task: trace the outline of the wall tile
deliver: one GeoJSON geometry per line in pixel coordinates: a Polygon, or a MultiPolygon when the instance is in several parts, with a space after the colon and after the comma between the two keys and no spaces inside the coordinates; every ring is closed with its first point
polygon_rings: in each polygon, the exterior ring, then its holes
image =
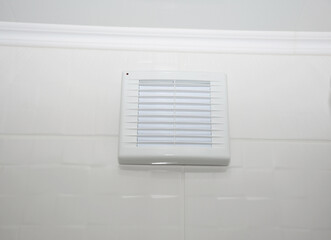
{"type": "Polygon", "coordinates": [[[4,137],[0,138],[0,163],[8,165],[15,165],[44,164],[52,164],[61,163],[62,159],[63,146],[63,139],[57,138],[45,137],[41,136],[37,138],[32,137],[14,137],[8,138],[4,137]]]}
{"type": "Polygon", "coordinates": [[[295,142],[279,142],[274,144],[274,155],[276,167],[285,168],[292,168],[309,169],[307,170],[315,169],[322,170],[331,169],[331,163],[330,159],[331,153],[331,144],[328,142],[295,142]]]}
{"type": "Polygon", "coordinates": [[[0,140],[0,163],[3,164],[8,164],[12,165],[17,164],[27,164],[31,161],[34,146],[34,142],[33,140],[29,140],[16,138],[5,138],[1,137],[0,140]]]}
{"type": "Polygon", "coordinates": [[[31,167],[24,167],[24,182],[25,180],[24,189],[25,194],[75,194],[84,195],[88,193],[89,170],[87,167],[57,166],[35,166],[31,167]]]}
{"type": "Polygon", "coordinates": [[[18,227],[11,227],[13,226],[6,227],[2,227],[1,225],[0,230],[0,239],[5,240],[17,240],[18,238],[18,231],[19,231],[18,227]]]}
{"type": "Polygon", "coordinates": [[[274,172],[271,170],[262,170],[245,169],[244,176],[244,190],[247,197],[256,197],[269,198],[273,198],[274,196],[274,189],[273,176],[274,172]]]}
{"type": "Polygon", "coordinates": [[[302,170],[294,170],[282,169],[280,170],[276,170],[274,174],[274,183],[276,195],[280,198],[285,197],[306,197],[307,195],[307,187],[310,181],[308,176],[310,176],[310,172],[309,174],[302,170]]]}
{"type": "Polygon", "coordinates": [[[185,192],[186,195],[194,195],[198,196],[204,195],[229,197],[234,196],[244,196],[245,191],[244,188],[244,175],[243,169],[237,168],[230,168],[225,170],[220,168],[220,171],[214,170],[202,172],[192,172],[186,171],[185,176],[185,185],[186,183],[185,192]]]}
{"type": "Polygon", "coordinates": [[[273,146],[273,150],[275,162],[275,166],[278,168],[299,168],[301,169],[311,165],[308,158],[306,156],[306,147],[310,147],[309,146],[308,144],[304,145],[302,143],[296,142],[275,142],[273,146]]]}
{"type": "Polygon", "coordinates": [[[262,240],[266,239],[275,240],[279,240],[283,239],[281,235],[281,231],[276,227],[251,227],[247,229],[246,238],[244,239],[255,240],[262,240]]]}
{"type": "Polygon", "coordinates": [[[142,227],[156,227],[160,226],[165,227],[178,227],[181,223],[182,218],[179,209],[182,201],[177,197],[146,196],[138,195],[127,195],[123,196],[107,195],[101,195],[99,196],[91,196],[89,199],[89,216],[88,220],[90,224],[98,224],[100,225],[105,224],[114,226],[131,227],[141,226],[142,227]]]}
{"type": "Polygon", "coordinates": [[[185,216],[182,216],[183,210],[181,210],[183,206],[183,200],[178,196],[155,195],[151,195],[150,201],[150,214],[147,221],[147,225],[156,227],[160,226],[165,227],[172,227],[181,226],[182,220],[185,216]]]}
{"type": "Polygon", "coordinates": [[[7,195],[17,195],[24,194],[25,192],[27,174],[26,173],[26,167],[4,167],[0,168],[0,194],[7,195]]]}
{"type": "Polygon", "coordinates": [[[4,124],[5,116],[8,109],[7,107],[7,103],[9,99],[9,93],[11,89],[11,84],[13,80],[15,71],[15,64],[16,48],[8,47],[1,46],[0,49],[1,52],[0,57],[0,80],[1,78],[0,85],[0,133],[3,133],[5,131],[4,124]]]}
{"type": "Polygon", "coordinates": [[[81,138],[78,138],[74,139],[69,139],[64,141],[63,157],[63,161],[64,163],[77,164],[87,165],[92,162],[95,156],[96,151],[95,150],[96,140],[92,138],[93,139],[87,138],[83,139],[81,138]]]}
{"type": "Polygon", "coordinates": [[[144,233],[142,228],[141,227],[131,226],[129,227],[122,227],[118,228],[118,239],[124,240],[125,239],[134,239],[143,240],[144,238],[144,233]]]}
{"type": "Polygon", "coordinates": [[[314,198],[331,199],[331,190],[330,186],[331,180],[331,171],[327,170],[316,170],[318,171],[311,170],[313,171],[309,171],[309,179],[307,176],[306,180],[308,196],[314,198]]]}
{"type": "Polygon", "coordinates": [[[243,141],[234,140],[230,140],[230,151],[231,157],[229,166],[232,167],[242,167],[243,165],[243,145],[244,145],[243,141]]]}
{"type": "Polygon", "coordinates": [[[160,170],[158,170],[152,167],[134,167],[130,168],[124,167],[96,167],[91,169],[90,186],[90,192],[96,194],[107,194],[130,195],[153,195],[176,196],[181,195],[181,172],[177,167],[160,170]]]}
{"type": "Polygon", "coordinates": [[[60,239],[67,240],[86,240],[85,228],[84,227],[70,226],[24,226],[20,228],[19,240],[41,240],[45,239],[52,240],[56,240],[60,239]]]}
{"type": "Polygon", "coordinates": [[[22,223],[23,219],[23,213],[26,202],[26,197],[14,196],[5,196],[1,195],[0,198],[0,222],[1,226],[12,225],[17,225],[22,223]]]}
{"type": "Polygon", "coordinates": [[[182,230],[183,226],[179,225],[176,227],[165,227],[161,226],[149,228],[143,228],[141,229],[142,231],[141,235],[142,239],[151,239],[166,240],[171,239],[178,240],[182,240],[183,238],[182,230]]]}
{"type": "Polygon", "coordinates": [[[17,83],[14,81],[10,86],[10,87],[7,98],[7,110],[13,109],[14,110],[22,110],[28,109],[32,110],[37,106],[38,102],[38,95],[37,86],[29,83],[28,81],[21,84],[17,83]]]}
{"type": "Polygon", "coordinates": [[[243,151],[244,167],[247,168],[258,168],[269,169],[273,168],[272,143],[268,142],[257,142],[253,141],[255,142],[245,142],[243,145],[243,151]]]}
{"type": "MultiPolygon", "coordinates": [[[[151,205],[151,199],[146,196],[138,196],[127,195],[119,197],[119,214],[117,218],[117,223],[121,226],[133,227],[140,226],[151,226],[152,221],[155,220],[151,216],[154,209],[151,205]]],[[[169,211],[173,213],[173,207],[169,205],[169,211]]],[[[169,224],[173,223],[173,219],[169,219],[169,224]]],[[[177,224],[179,221],[174,222],[177,224]]],[[[156,221],[159,219],[155,219],[156,221]]]]}
{"type": "Polygon", "coordinates": [[[88,217],[88,199],[84,196],[61,195],[57,197],[56,202],[56,209],[55,213],[56,217],[56,223],[59,225],[86,225],[88,217]]]}
{"type": "Polygon", "coordinates": [[[24,189],[24,193],[27,194],[48,194],[57,193],[59,190],[57,186],[58,182],[57,173],[57,169],[52,166],[31,166],[29,167],[25,167],[23,168],[25,173],[24,184],[25,182],[24,189]]]}
{"type": "Polygon", "coordinates": [[[218,214],[220,216],[218,225],[221,227],[226,228],[241,228],[245,226],[245,217],[247,214],[247,210],[245,206],[245,200],[238,198],[239,199],[233,198],[223,198],[221,197],[217,199],[217,205],[215,210],[218,214]]]}
{"type": "Polygon", "coordinates": [[[35,109],[33,108],[21,108],[23,109],[11,108],[9,105],[4,115],[3,126],[3,132],[5,133],[20,134],[18,133],[27,134],[31,134],[34,132],[35,116],[35,109]]]}
{"type": "Polygon", "coordinates": [[[125,61],[126,56],[123,52],[111,51],[104,51],[84,50],[82,51],[73,51],[71,67],[70,71],[71,85],[68,98],[69,103],[66,109],[68,116],[64,124],[64,132],[72,134],[118,134],[121,85],[122,72],[126,66],[125,61]]]}
{"type": "Polygon", "coordinates": [[[68,74],[70,59],[70,50],[63,49],[45,48],[33,48],[23,47],[21,48],[17,48],[17,54],[16,63],[17,67],[15,77],[15,83],[21,84],[25,83],[29,83],[35,86],[39,84],[43,85],[43,84],[47,85],[51,83],[56,83],[60,81],[68,81],[68,74]]]}
{"type": "Polygon", "coordinates": [[[63,155],[63,163],[69,164],[88,165],[117,165],[117,137],[112,137],[92,138],[87,137],[83,138],[70,138],[62,140],[64,146],[63,155]]]}
{"type": "Polygon", "coordinates": [[[0,186],[0,239],[46,240],[128,239],[225,239],[232,240],[329,239],[331,226],[330,212],[331,152],[331,130],[328,100],[331,56],[283,56],[260,55],[170,53],[163,52],[113,51],[70,49],[16,48],[0,47],[0,186]],[[122,70],[170,70],[226,72],[228,79],[231,149],[230,167],[185,167],[119,166],[117,160],[117,150],[122,70]]]}
{"type": "MultiPolygon", "coordinates": [[[[326,112],[327,100],[327,90],[329,83],[329,77],[321,76],[313,66],[309,64],[305,64],[297,61],[297,57],[287,56],[280,56],[276,58],[274,56],[242,55],[230,55],[228,58],[228,69],[229,85],[230,121],[231,121],[231,137],[286,139],[307,139],[311,138],[320,139],[330,139],[331,127],[328,123],[330,122],[330,115],[326,112]],[[279,100],[276,95],[287,100],[279,100]],[[325,126],[323,129],[317,126],[325,126]],[[240,91],[240,97],[237,96],[240,91]],[[245,119],[244,125],[242,120],[245,119]],[[250,81],[246,81],[249,77],[250,81]],[[308,95],[312,97],[307,98],[308,95]]],[[[331,61],[328,57],[326,61],[331,61]]],[[[324,73],[329,72],[324,69],[324,73]]]]}
{"type": "Polygon", "coordinates": [[[287,240],[304,240],[321,239],[319,238],[312,238],[312,234],[310,230],[300,229],[282,229],[282,239],[287,240]]]}
{"type": "Polygon", "coordinates": [[[227,73],[228,57],[230,55],[224,54],[213,54],[199,53],[193,54],[185,53],[180,56],[180,63],[181,71],[195,71],[218,72],[227,73]]]}
{"type": "MultiPolygon", "coordinates": [[[[5,86],[9,83],[12,82],[14,76],[15,70],[15,65],[14,65],[16,58],[17,48],[4,46],[0,46],[1,55],[0,58],[0,78],[3,80],[0,82],[0,86],[4,87],[5,86]]],[[[0,90],[2,92],[3,89],[0,90]]]]}
{"type": "Polygon", "coordinates": [[[55,175],[56,180],[55,187],[55,188],[58,193],[67,194],[87,194],[88,190],[89,172],[89,168],[87,167],[71,167],[67,166],[69,167],[62,167],[56,168],[55,175]]]}
{"type": "Polygon", "coordinates": [[[173,167],[164,168],[160,167],[159,169],[155,168],[151,168],[149,171],[148,182],[149,180],[148,189],[149,194],[162,197],[162,196],[167,197],[182,197],[184,193],[183,192],[184,185],[183,180],[182,168],[180,167],[173,166],[173,167]]]}
{"type": "Polygon", "coordinates": [[[127,52],[125,55],[125,59],[124,63],[125,67],[124,71],[130,71],[128,70],[135,71],[140,71],[153,69],[154,64],[153,59],[155,53],[153,52],[139,51],[136,51],[132,52],[127,52]]]}
{"type": "Polygon", "coordinates": [[[182,235],[180,227],[172,228],[174,227],[137,227],[133,226],[129,227],[130,226],[124,227],[117,227],[106,225],[89,225],[86,229],[86,235],[84,239],[92,240],[94,239],[101,240],[118,239],[120,240],[137,239],[141,240],[146,239],[155,239],[162,240],[171,239],[178,240],[182,239],[182,235]]]}
{"type": "Polygon", "coordinates": [[[148,186],[150,183],[147,179],[147,173],[140,171],[131,171],[121,170],[117,168],[108,167],[106,168],[91,168],[90,186],[90,190],[92,193],[103,194],[109,194],[140,195],[144,195],[148,193],[148,186]]]}
{"type": "Polygon", "coordinates": [[[56,223],[56,208],[57,200],[56,195],[39,195],[34,196],[26,197],[25,201],[24,220],[24,224],[31,225],[51,225],[56,223]]]}
{"type": "Polygon", "coordinates": [[[162,52],[162,53],[153,54],[152,60],[153,64],[153,70],[162,71],[174,71],[178,70],[179,66],[179,54],[175,52],[170,53],[166,52],[162,52]]]}
{"type": "Polygon", "coordinates": [[[8,93],[6,112],[3,124],[4,133],[29,134],[37,132],[43,133],[58,132],[58,120],[62,118],[63,114],[60,108],[63,104],[62,90],[66,88],[68,80],[69,59],[70,55],[68,50],[37,48],[17,48],[15,60],[15,74],[8,93]],[[39,108],[46,105],[48,108],[39,108]]]}
{"type": "Polygon", "coordinates": [[[31,133],[46,134],[57,134],[62,132],[62,127],[64,120],[64,116],[66,116],[64,111],[63,108],[38,107],[36,107],[35,110],[33,117],[33,124],[31,133]]]}
{"type": "Polygon", "coordinates": [[[92,87],[81,84],[76,84],[78,85],[71,86],[68,92],[67,102],[63,110],[65,118],[63,122],[63,134],[76,135],[82,134],[87,135],[95,134],[95,114],[97,93],[96,89],[92,87]]]}
{"type": "Polygon", "coordinates": [[[311,219],[312,221],[310,226],[313,228],[317,229],[330,230],[331,228],[331,210],[330,206],[331,198],[330,198],[313,197],[309,199],[309,206],[311,210],[311,219]]]}
{"type": "Polygon", "coordinates": [[[318,143],[312,142],[312,143],[303,145],[305,149],[304,151],[306,158],[309,162],[309,166],[308,169],[327,170],[331,170],[331,163],[330,159],[331,153],[331,142],[318,143]],[[311,163],[312,159],[314,162],[314,164],[311,163]]]}
{"type": "Polygon", "coordinates": [[[216,228],[217,227],[219,223],[219,218],[223,216],[218,214],[217,203],[217,198],[215,197],[189,197],[187,196],[185,200],[185,223],[187,227],[212,227],[216,228]]]}
{"type": "Polygon", "coordinates": [[[186,218],[186,222],[187,226],[206,227],[240,228],[245,226],[245,216],[247,215],[245,206],[244,204],[245,200],[240,198],[204,197],[186,197],[186,204],[185,208],[186,218]]]}
{"type": "Polygon", "coordinates": [[[63,144],[64,140],[62,138],[50,137],[39,137],[36,139],[32,139],[34,138],[28,139],[27,137],[26,141],[32,141],[34,142],[33,147],[33,152],[29,164],[40,164],[44,165],[49,164],[57,164],[62,162],[63,154],[63,144]]]}
{"type": "Polygon", "coordinates": [[[245,202],[245,204],[247,208],[247,226],[254,227],[264,228],[265,227],[274,227],[279,225],[278,207],[275,201],[274,200],[266,199],[250,199],[245,202]]]}
{"type": "Polygon", "coordinates": [[[88,225],[86,228],[86,239],[91,240],[95,239],[96,240],[103,240],[116,239],[120,239],[119,236],[119,231],[118,227],[111,226],[107,225],[88,225]]]}
{"type": "Polygon", "coordinates": [[[90,163],[92,165],[105,165],[118,166],[118,158],[117,160],[118,152],[118,137],[107,137],[109,138],[96,139],[95,146],[95,155],[93,159],[90,163]]]}
{"type": "Polygon", "coordinates": [[[246,229],[242,228],[228,229],[223,229],[207,227],[189,227],[187,232],[186,235],[187,239],[194,240],[206,239],[215,240],[223,239],[232,240],[243,240],[247,239],[247,233],[246,229]]]}
{"type": "Polygon", "coordinates": [[[312,239],[327,240],[331,238],[331,231],[329,230],[313,230],[312,233],[312,239]]]}
{"type": "Polygon", "coordinates": [[[88,223],[94,225],[100,225],[105,224],[107,225],[118,226],[118,218],[120,214],[119,204],[120,200],[120,198],[116,196],[108,195],[102,195],[98,196],[89,196],[88,211],[89,211],[88,216],[88,223]]]}
{"type": "Polygon", "coordinates": [[[285,227],[298,228],[308,228],[313,225],[312,224],[312,207],[308,200],[306,199],[290,199],[286,200],[281,200],[280,203],[280,225],[285,227]]]}

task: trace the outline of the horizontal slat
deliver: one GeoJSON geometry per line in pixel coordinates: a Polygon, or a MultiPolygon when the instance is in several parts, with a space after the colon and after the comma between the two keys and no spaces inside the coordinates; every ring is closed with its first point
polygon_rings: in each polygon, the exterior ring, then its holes
{"type": "Polygon", "coordinates": [[[151,96],[129,96],[129,97],[141,99],[208,99],[206,100],[215,99],[223,99],[219,97],[214,97],[206,96],[208,97],[198,96],[175,96],[177,95],[171,96],[166,96],[155,95],[151,96]]]}
{"type": "Polygon", "coordinates": [[[151,104],[149,103],[155,104],[159,103],[163,105],[168,104],[168,105],[172,105],[176,104],[176,105],[180,104],[191,105],[208,105],[208,107],[211,103],[210,104],[210,99],[202,99],[188,98],[184,99],[174,98],[163,98],[159,97],[161,98],[139,98],[139,100],[138,104],[140,105],[147,104],[151,104]]]}
{"type": "Polygon", "coordinates": [[[174,133],[174,134],[170,135],[172,134],[128,134],[125,136],[132,137],[172,137],[193,138],[205,138],[209,139],[216,138],[224,138],[224,136],[220,135],[187,135],[179,134],[174,133]]]}
{"type": "Polygon", "coordinates": [[[197,122],[191,121],[193,122],[188,121],[184,122],[168,121],[158,121],[160,122],[152,121],[130,121],[126,123],[144,124],[151,124],[155,125],[162,124],[166,124],[183,125],[187,125],[185,124],[194,125],[216,125],[214,124],[221,125],[225,123],[221,122],[197,122]]]}
{"type": "Polygon", "coordinates": [[[205,84],[201,83],[202,84],[198,83],[139,83],[139,87],[147,87],[145,86],[152,87],[157,87],[161,86],[170,87],[198,87],[196,88],[204,87],[208,87],[212,86],[208,83],[205,84]]]}
{"type": "Polygon", "coordinates": [[[131,117],[135,117],[139,115],[139,116],[146,117],[159,117],[163,116],[168,117],[195,117],[193,116],[200,117],[208,117],[206,118],[215,117],[220,117],[222,116],[218,113],[207,111],[204,112],[200,111],[199,112],[195,111],[179,111],[175,110],[163,111],[151,111],[139,110],[138,113],[129,113],[124,116],[131,117]]]}
{"type": "Polygon", "coordinates": [[[203,109],[198,109],[190,108],[192,109],[180,108],[167,108],[169,109],[163,108],[164,109],[156,108],[143,108],[145,109],[137,108],[130,108],[127,110],[136,111],[140,110],[143,111],[152,111],[150,112],[157,111],[163,111],[168,112],[179,111],[196,112],[220,112],[225,110],[221,109],[223,110],[203,109]]]}
{"type": "Polygon", "coordinates": [[[224,144],[224,142],[208,142],[190,141],[140,141],[138,142],[128,141],[125,143],[135,143],[139,145],[140,144],[152,144],[150,145],[157,144],[174,144],[172,145],[180,144],[194,145],[193,144],[207,145],[224,144]]]}
{"type": "Polygon", "coordinates": [[[193,105],[211,106],[224,105],[221,103],[200,103],[184,102],[172,102],[174,103],[166,102],[147,102],[139,103],[131,101],[130,101],[127,103],[134,104],[145,105],[170,105],[168,106],[177,105],[193,105]]]}
{"type": "MultiPolygon", "coordinates": [[[[204,86],[210,86],[211,81],[207,80],[180,80],[170,79],[168,80],[139,80],[138,84],[141,86],[150,85],[150,86],[169,85],[185,85],[204,86]]],[[[129,84],[138,82],[136,81],[129,81],[129,84]]]]}
{"type": "Polygon", "coordinates": [[[224,86],[224,84],[222,84],[217,81],[206,81],[206,83],[194,83],[187,81],[185,81],[180,83],[162,82],[157,82],[157,80],[151,80],[154,82],[146,83],[140,82],[143,80],[138,81],[136,80],[134,81],[129,81],[128,85],[148,86],[190,86],[198,86],[196,87],[205,86],[203,87],[212,86],[224,86]]]}
{"type": "Polygon", "coordinates": [[[149,117],[154,118],[152,117],[172,118],[181,118],[185,117],[190,118],[207,118],[211,119],[216,118],[225,118],[222,116],[208,116],[192,115],[177,115],[179,114],[173,115],[161,115],[163,114],[157,115],[140,114],[133,114],[131,115],[127,115],[125,116],[132,117],[149,117]]]}
{"type": "MultiPolygon", "coordinates": [[[[155,119],[145,118],[139,117],[139,119],[137,121],[138,124],[172,124],[176,125],[177,124],[202,124],[211,125],[212,122],[210,118],[175,118],[177,119],[171,118],[153,118],[155,119]]],[[[135,123],[133,120],[129,123],[135,123]]],[[[218,122],[222,122],[224,121],[220,121],[218,122]]]]}
{"type": "Polygon", "coordinates": [[[222,132],[225,130],[221,129],[214,129],[198,128],[181,128],[175,127],[167,128],[163,127],[165,128],[145,127],[129,127],[125,129],[132,130],[153,130],[157,131],[168,130],[185,131],[194,131],[211,132],[222,132]]]}
{"type": "MultiPolygon", "coordinates": [[[[198,89],[194,90],[180,89],[172,89],[156,88],[154,89],[139,89],[138,91],[141,92],[168,92],[185,93],[209,93],[218,92],[220,91],[208,90],[202,90],[198,89]]],[[[138,89],[130,89],[127,91],[137,92],[137,90],[138,89]]]]}

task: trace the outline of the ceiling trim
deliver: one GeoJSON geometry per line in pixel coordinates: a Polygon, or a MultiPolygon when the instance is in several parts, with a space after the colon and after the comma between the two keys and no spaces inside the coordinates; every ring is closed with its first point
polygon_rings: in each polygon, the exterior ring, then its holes
{"type": "Polygon", "coordinates": [[[166,51],[191,52],[226,53],[274,54],[304,54],[331,55],[331,32],[289,32],[267,31],[243,31],[209,30],[171,29],[149,28],[102,27],[92,26],[58,25],[27,23],[0,22],[0,44],[8,46],[53,47],[64,48],[110,49],[129,50],[166,51]]]}

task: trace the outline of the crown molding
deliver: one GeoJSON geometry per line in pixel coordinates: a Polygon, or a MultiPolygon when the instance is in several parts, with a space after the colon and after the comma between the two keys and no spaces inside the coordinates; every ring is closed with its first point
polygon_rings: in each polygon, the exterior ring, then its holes
{"type": "Polygon", "coordinates": [[[8,22],[0,22],[0,45],[13,46],[47,47],[70,48],[103,49],[128,50],[165,51],[192,52],[225,53],[274,54],[304,54],[331,55],[331,32],[291,32],[269,31],[239,31],[217,30],[175,29],[146,28],[114,27],[81,26],[26,23],[8,22]]]}

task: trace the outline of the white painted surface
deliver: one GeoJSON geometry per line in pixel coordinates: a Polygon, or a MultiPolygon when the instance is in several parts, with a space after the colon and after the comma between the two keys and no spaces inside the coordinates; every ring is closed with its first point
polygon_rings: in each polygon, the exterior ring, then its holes
{"type": "Polygon", "coordinates": [[[102,0],[82,0],[78,2],[74,0],[59,0],[55,1],[49,0],[0,0],[0,21],[31,22],[37,23],[60,24],[86,25],[109,26],[136,27],[175,28],[213,29],[263,31],[331,31],[331,24],[329,14],[331,10],[331,3],[327,0],[256,0],[238,0],[234,1],[222,0],[193,0],[189,1],[181,0],[110,0],[106,1],[102,0]]]}
{"type": "Polygon", "coordinates": [[[331,214],[329,204],[331,200],[331,122],[329,99],[331,57],[306,55],[257,55],[95,50],[47,48],[9,47],[1,46],[0,52],[0,240],[53,239],[179,239],[245,239],[249,237],[256,240],[273,239],[331,239],[331,214]],[[135,70],[220,71],[228,74],[231,150],[232,159],[229,168],[206,167],[119,167],[117,160],[117,146],[121,72],[128,69],[135,70]]]}

